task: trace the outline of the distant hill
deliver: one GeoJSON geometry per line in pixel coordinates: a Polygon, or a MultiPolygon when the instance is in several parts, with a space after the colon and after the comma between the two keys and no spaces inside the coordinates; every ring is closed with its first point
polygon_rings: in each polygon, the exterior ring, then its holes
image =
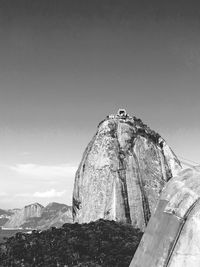
{"type": "Polygon", "coordinates": [[[3,226],[10,218],[12,214],[13,216],[13,212],[1,209],[0,210],[0,226],[3,226]]]}
{"type": "Polygon", "coordinates": [[[6,215],[10,216],[12,213],[11,211],[7,211],[7,210],[0,209],[0,217],[2,215],[6,215]]]}
{"type": "Polygon", "coordinates": [[[51,203],[50,203],[45,207],[38,203],[35,203],[28,205],[21,209],[15,209],[11,211],[7,212],[6,210],[4,214],[2,209],[2,216],[4,216],[4,224],[3,221],[1,225],[5,228],[9,228],[36,229],[47,229],[50,227],[54,226],[59,227],[63,225],[65,223],[71,223],[72,221],[72,209],[71,207],[67,205],[54,202],[53,202],[51,203]]]}

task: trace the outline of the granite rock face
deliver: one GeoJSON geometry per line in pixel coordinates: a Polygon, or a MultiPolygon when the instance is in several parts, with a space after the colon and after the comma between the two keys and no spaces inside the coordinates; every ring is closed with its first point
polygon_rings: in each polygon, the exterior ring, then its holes
{"type": "Polygon", "coordinates": [[[152,213],[153,213],[162,189],[166,182],[180,170],[181,166],[179,161],[173,152],[159,134],[153,131],[139,119],[129,116],[125,110],[119,110],[117,115],[110,115],[99,124],[96,134],[88,145],[83,155],[82,160],[76,173],[73,196],[73,218],[75,222],[83,223],[97,220],[101,218],[109,220],[123,221],[143,230],[146,226],[152,213]]]}
{"type": "Polygon", "coordinates": [[[36,217],[41,217],[42,213],[42,212],[44,208],[41,204],[37,203],[33,203],[33,204],[28,205],[24,207],[23,211],[24,215],[24,219],[26,220],[27,218],[36,217]]]}

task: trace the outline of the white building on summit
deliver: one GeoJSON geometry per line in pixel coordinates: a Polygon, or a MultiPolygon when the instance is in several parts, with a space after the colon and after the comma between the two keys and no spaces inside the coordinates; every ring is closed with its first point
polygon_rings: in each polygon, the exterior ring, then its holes
{"type": "Polygon", "coordinates": [[[117,115],[119,117],[123,117],[121,118],[126,117],[128,116],[128,115],[125,109],[119,109],[117,115]]]}
{"type": "Polygon", "coordinates": [[[130,118],[130,117],[126,111],[127,110],[123,109],[120,108],[117,113],[116,115],[111,114],[111,115],[108,116],[109,119],[122,118],[123,119],[130,118]]]}

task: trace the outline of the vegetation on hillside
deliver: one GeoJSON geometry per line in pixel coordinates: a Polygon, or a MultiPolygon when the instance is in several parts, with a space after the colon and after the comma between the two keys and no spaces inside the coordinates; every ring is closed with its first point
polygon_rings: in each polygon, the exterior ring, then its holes
{"type": "Polygon", "coordinates": [[[0,246],[0,266],[14,266],[27,267],[31,266],[44,267],[69,267],[73,266],[82,267],[86,266],[95,267],[101,266],[108,267],[128,267],[139,243],[142,236],[142,234],[139,229],[135,229],[130,225],[119,223],[112,221],[98,220],[98,221],[85,224],[65,224],[60,228],[52,228],[41,232],[37,231],[33,231],[31,234],[23,233],[18,233],[14,236],[9,238],[3,243],[0,246]]]}

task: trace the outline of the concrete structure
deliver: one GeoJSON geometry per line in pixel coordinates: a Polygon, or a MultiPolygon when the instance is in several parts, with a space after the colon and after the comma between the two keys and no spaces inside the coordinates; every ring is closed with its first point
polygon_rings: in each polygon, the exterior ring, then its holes
{"type": "Polygon", "coordinates": [[[119,109],[117,115],[119,117],[120,117],[124,118],[128,116],[128,115],[125,109],[119,109]]]}
{"type": "Polygon", "coordinates": [[[195,168],[182,170],[179,174],[168,182],[162,192],[158,205],[154,214],[151,218],[138,248],[130,265],[130,267],[200,267],[200,168],[196,167],[195,168]]]}

